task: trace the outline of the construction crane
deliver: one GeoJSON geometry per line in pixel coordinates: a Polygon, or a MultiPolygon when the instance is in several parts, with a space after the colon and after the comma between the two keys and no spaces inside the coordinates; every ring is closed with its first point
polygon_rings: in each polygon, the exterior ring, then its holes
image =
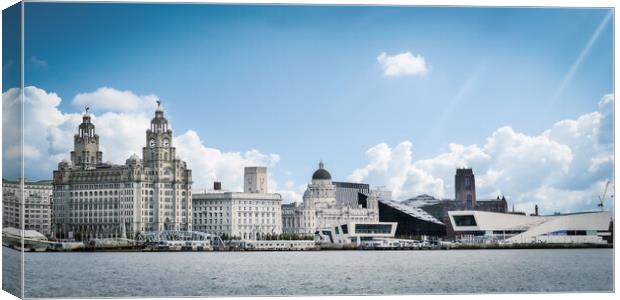
{"type": "MultiPolygon", "coordinates": [[[[599,202],[600,203],[596,206],[600,207],[601,211],[604,211],[604,202],[607,192],[609,186],[611,182],[609,181],[607,181],[605,187],[605,188],[602,195],[600,196],[598,196],[599,202]]],[[[611,195],[612,198],[615,196],[611,195]]]]}

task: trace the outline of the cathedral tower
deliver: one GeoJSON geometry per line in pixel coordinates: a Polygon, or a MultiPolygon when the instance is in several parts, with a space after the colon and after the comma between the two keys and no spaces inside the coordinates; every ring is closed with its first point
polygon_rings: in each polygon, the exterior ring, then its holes
{"type": "Polygon", "coordinates": [[[461,169],[457,169],[455,176],[455,200],[465,209],[474,209],[476,205],[475,177],[471,168],[463,168],[461,169]]]}

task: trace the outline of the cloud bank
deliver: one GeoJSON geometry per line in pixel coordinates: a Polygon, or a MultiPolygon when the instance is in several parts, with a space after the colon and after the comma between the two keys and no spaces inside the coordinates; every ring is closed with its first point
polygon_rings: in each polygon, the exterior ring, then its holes
{"type": "Polygon", "coordinates": [[[358,182],[365,181],[377,185],[385,185],[397,199],[404,199],[425,193],[444,198],[454,198],[454,175],[456,167],[472,167],[476,175],[478,198],[493,198],[499,194],[505,195],[519,209],[530,211],[536,203],[546,212],[596,209],[596,197],[602,190],[606,181],[613,179],[613,95],[605,95],[599,102],[598,110],[571,120],[560,121],[538,135],[531,136],[517,132],[507,126],[498,129],[489,136],[484,145],[471,145],[449,144],[449,150],[430,159],[415,160],[413,156],[413,145],[409,140],[392,147],[382,142],[366,151],[368,163],[352,172],[347,179],[358,182]]]}
{"type": "MultiPolygon", "coordinates": [[[[106,86],[92,92],[77,94],[71,103],[77,107],[90,106],[92,113],[92,120],[100,137],[100,148],[103,153],[103,161],[122,165],[128,157],[135,153],[141,156],[142,148],[146,143],[145,134],[156,107],[156,95],[137,95],[130,91],[120,91],[106,86]]],[[[82,113],[65,113],[59,110],[59,106],[62,100],[57,94],[32,86],[24,88],[24,114],[27,121],[24,125],[24,158],[26,177],[32,179],[51,179],[53,171],[61,160],[68,159],[73,148],[73,137],[82,119],[82,113]]],[[[222,181],[225,188],[234,191],[241,191],[243,187],[243,167],[256,165],[273,167],[281,160],[278,154],[265,154],[255,149],[242,152],[226,152],[206,146],[195,131],[189,130],[175,137],[173,142],[179,157],[187,162],[193,173],[194,187],[198,189],[213,187],[213,181],[222,181]]],[[[14,179],[19,175],[18,168],[11,168],[19,158],[21,151],[20,147],[19,120],[20,111],[19,98],[20,90],[16,88],[3,93],[3,172],[5,177],[14,179]]],[[[300,199],[298,190],[276,189],[273,183],[271,189],[289,197],[288,201],[300,199]]]]}
{"type": "MultiPolygon", "coordinates": [[[[408,140],[393,146],[382,143],[370,148],[366,153],[368,160],[366,165],[354,170],[347,179],[352,181],[369,183],[375,186],[385,186],[393,191],[395,198],[404,199],[424,193],[440,197],[453,197],[454,191],[453,181],[456,167],[473,167],[476,174],[478,198],[489,198],[503,193],[520,210],[531,211],[535,203],[545,212],[583,210],[596,208],[596,197],[613,174],[613,117],[614,95],[606,95],[599,102],[597,110],[574,119],[559,121],[538,135],[527,135],[507,126],[495,130],[482,145],[449,144],[447,151],[429,159],[414,159],[414,144],[408,140]]],[[[78,94],[71,103],[79,107],[87,105],[91,107],[97,132],[100,136],[104,161],[121,164],[133,153],[140,155],[145,142],[145,133],[156,106],[156,95],[137,95],[130,91],[120,91],[105,86],[92,92],[78,94]]],[[[68,159],[73,146],[73,138],[83,113],[66,113],[59,110],[61,99],[57,94],[31,86],[24,89],[24,113],[26,120],[24,128],[24,154],[26,177],[30,179],[50,179],[53,171],[62,159],[68,159]]],[[[267,154],[255,149],[236,152],[226,152],[208,146],[195,131],[189,130],[176,136],[174,142],[179,157],[187,161],[193,171],[195,188],[210,188],[214,181],[223,181],[224,188],[235,191],[243,190],[243,167],[252,165],[277,166],[282,158],[277,154],[267,154]]],[[[21,154],[19,127],[20,120],[19,89],[10,89],[3,94],[3,177],[13,179],[20,175],[14,166],[21,154]]],[[[275,179],[270,174],[270,190],[282,194],[284,202],[301,201],[305,185],[281,178],[275,179]]]]}
{"type": "Polygon", "coordinates": [[[196,132],[192,130],[188,131],[175,138],[175,144],[177,148],[177,155],[191,163],[190,167],[196,171],[192,172],[193,178],[196,187],[212,187],[213,181],[222,181],[224,189],[235,191],[243,191],[243,171],[245,166],[261,166],[274,167],[280,160],[280,156],[276,154],[264,154],[255,149],[244,152],[223,152],[217,149],[206,147],[196,132]]]}
{"type": "Polygon", "coordinates": [[[143,95],[139,96],[130,91],[121,91],[107,87],[102,87],[92,92],[76,94],[72,104],[83,107],[89,106],[96,111],[125,112],[151,112],[156,109],[157,105],[156,104],[157,96],[153,95],[143,95]]]}

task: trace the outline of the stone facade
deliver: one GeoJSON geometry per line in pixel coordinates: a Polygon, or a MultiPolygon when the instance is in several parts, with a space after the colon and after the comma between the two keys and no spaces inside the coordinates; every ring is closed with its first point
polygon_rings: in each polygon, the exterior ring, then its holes
{"type": "Polygon", "coordinates": [[[303,203],[298,203],[286,204],[282,206],[282,212],[283,232],[287,234],[308,235],[312,235],[319,229],[331,227],[345,223],[356,222],[379,222],[378,205],[376,195],[370,193],[365,199],[365,205],[357,205],[338,203],[336,199],[337,189],[336,185],[332,181],[331,176],[324,166],[322,162],[319,162],[319,169],[314,172],[311,182],[303,195],[303,203]]]}
{"type": "Polygon", "coordinates": [[[244,172],[244,193],[268,193],[268,182],[267,167],[245,167],[244,172]]]}
{"type": "Polygon", "coordinates": [[[213,191],[201,193],[194,193],[192,197],[193,207],[194,230],[218,235],[222,237],[234,237],[246,240],[262,240],[269,236],[282,234],[282,219],[281,206],[282,198],[280,194],[268,193],[267,176],[267,167],[245,167],[244,172],[244,192],[238,192],[220,191],[220,185],[215,186],[213,191]]]}
{"type": "Polygon", "coordinates": [[[3,196],[2,200],[3,210],[3,227],[10,227],[27,230],[33,230],[38,232],[47,236],[51,235],[51,217],[52,213],[51,208],[53,187],[51,181],[45,181],[29,182],[24,180],[14,181],[2,180],[2,188],[3,196]],[[23,205],[23,229],[20,221],[22,213],[22,203],[23,205]],[[23,196],[26,201],[21,202],[22,196],[22,182],[23,184],[23,196]]]}
{"type": "Polygon", "coordinates": [[[54,202],[53,207],[54,216],[53,223],[56,238],[74,238],[81,239],[115,237],[134,237],[138,232],[165,230],[192,230],[191,197],[192,174],[185,162],[176,157],[172,139],[173,135],[162,110],[159,106],[146,133],[146,145],[142,151],[142,159],[134,153],[122,166],[102,163],[102,154],[99,150],[99,138],[95,131],[95,127],[87,111],[74,138],[74,149],[71,153],[71,161],[62,161],[53,175],[54,202]]]}
{"type": "Polygon", "coordinates": [[[247,193],[233,192],[213,191],[205,193],[194,193],[192,197],[193,207],[194,230],[214,234],[225,237],[237,237],[244,240],[260,240],[270,236],[282,234],[282,220],[281,205],[282,199],[279,194],[269,193],[247,193]]]}

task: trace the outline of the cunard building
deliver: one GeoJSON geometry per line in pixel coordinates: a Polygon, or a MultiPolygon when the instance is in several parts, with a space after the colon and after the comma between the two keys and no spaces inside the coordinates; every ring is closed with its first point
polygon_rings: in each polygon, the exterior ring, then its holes
{"type": "Polygon", "coordinates": [[[74,140],[74,149],[71,153],[71,160],[60,162],[53,175],[54,214],[53,225],[54,235],[59,238],[74,238],[80,240],[92,238],[121,237],[134,237],[138,232],[166,230],[192,230],[191,195],[192,175],[185,162],[175,156],[172,131],[169,127],[163,111],[159,104],[145,137],[146,145],[143,149],[141,158],[134,154],[126,160],[125,165],[117,165],[102,163],[103,154],[99,149],[100,141],[87,109],[74,140]]]}

